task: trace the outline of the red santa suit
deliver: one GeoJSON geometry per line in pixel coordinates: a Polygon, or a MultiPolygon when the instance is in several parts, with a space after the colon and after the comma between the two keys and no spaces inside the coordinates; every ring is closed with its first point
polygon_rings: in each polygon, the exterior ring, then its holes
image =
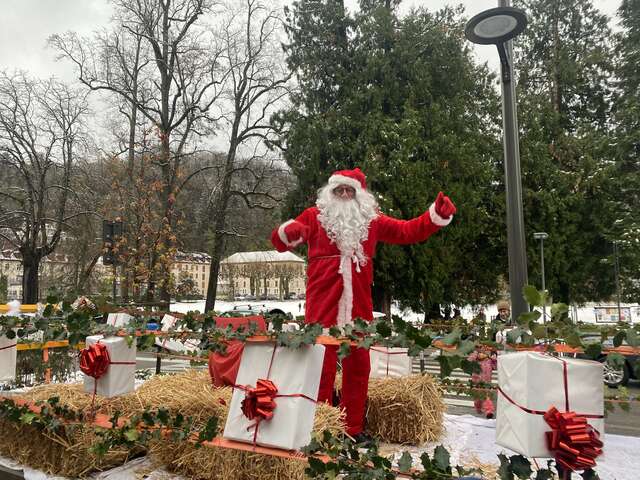
{"type": "MultiPolygon", "coordinates": [[[[317,206],[306,209],[294,220],[287,221],[273,231],[271,239],[277,250],[282,252],[296,247],[306,241],[308,245],[308,259],[305,316],[305,323],[321,323],[323,327],[344,326],[359,317],[368,321],[373,320],[371,288],[373,277],[373,260],[377,243],[410,244],[423,241],[451,221],[452,217],[444,218],[437,213],[435,203],[421,216],[407,221],[395,219],[376,211],[368,218],[358,248],[341,251],[334,235],[326,230],[331,230],[328,219],[324,218],[322,205],[319,201],[317,206]],[[299,238],[289,238],[287,231],[294,231],[299,238]],[[299,237],[296,232],[304,232],[299,237]]],[[[352,353],[343,360],[342,406],[346,409],[348,433],[354,435],[362,432],[367,394],[370,365],[368,349],[352,349],[352,353]]],[[[327,348],[324,363],[319,395],[319,401],[331,401],[337,361],[337,348],[327,348]]],[[[339,171],[330,177],[328,186],[348,185],[356,190],[355,200],[359,200],[366,190],[365,175],[357,168],[353,170],[339,171]]]]}

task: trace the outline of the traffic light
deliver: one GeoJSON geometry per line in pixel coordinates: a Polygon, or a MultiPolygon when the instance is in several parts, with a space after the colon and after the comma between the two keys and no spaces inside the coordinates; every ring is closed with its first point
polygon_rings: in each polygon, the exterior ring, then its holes
{"type": "Polygon", "coordinates": [[[114,221],[103,220],[103,229],[102,234],[103,244],[106,251],[103,255],[103,265],[113,265],[117,264],[117,258],[114,252],[114,248],[118,238],[122,236],[123,229],[123,225],[121,221],[114,221]]]}

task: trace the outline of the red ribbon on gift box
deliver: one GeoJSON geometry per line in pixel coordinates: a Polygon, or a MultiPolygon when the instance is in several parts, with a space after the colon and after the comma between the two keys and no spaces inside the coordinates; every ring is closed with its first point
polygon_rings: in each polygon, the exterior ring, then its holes
{"type": "Polygon", "coordinates": [[[269,420],[273,417],[276,404],[274,400],[278,391],[275,385],[272,381],[264,379],[258,379],[255,388],[247,388],[245,398],[242,402],[241,409],[245,416],[250,420],[257,418],[264,420],[269,420]]]}
{"type": "Polygon", "coordinates": [[[551,357],[563,363],[563,381],[565,401],[565,413],[560,412],[554,405],[546,411],[534,410],[520,405],[511,398],[498,386],[498,392],[508,401],[527,413],[541,415],[553,430],[545,433],[548,448],[554,455],[556,462],[569,471],[581,470],[595,467],[596,463],[595,459],[602,454],[603,443],[597,430],[587,423],[587,418],[595,419],[604,418],[604,415],[584,414],[570,411],[568,387],[568,367],[565,361],[556,357],[551,357]]]}

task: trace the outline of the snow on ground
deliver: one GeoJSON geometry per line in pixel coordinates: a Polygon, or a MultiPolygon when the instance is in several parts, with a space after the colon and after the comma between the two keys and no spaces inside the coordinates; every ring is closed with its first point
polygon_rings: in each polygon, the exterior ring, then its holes
{"type": "MultiPolygon", "coordinates": [[[[215,310],[220,313],[232,310],[234,306],[243,307],[250,305],[256,306],[268,310],[279,309],[294,316],[304,315],[304,300],[270,301],[225,301],[217,300],[215,306],[215,310]]],[[[571,308],[570,312],[572,319],[590,323],[596,323],[596,308],[600,306],[593,304],[588,304],[583,307],[571,308]]],[[[180,302],[171,304],[171,311],[185,313],[189,311],[204,311],[205,301],[180,302]]],[[[419,323],[423,321],[425,315],[406,309],[401,311],[395,303],[392,307],[392,314],[397,315],[408,321],[419,323]]],[[[640,323],[640,305],[636,304],[622,304],[623,314],[626,312],[630,313],[633,322],[640,323]]],[[[478,307],[466,306],[461,309],[462,317],[470,321],[478,313],[478,307]]],[[[495,317],[498,313],[496,305],[488,305],[483,307],[487,318],[495,317]]],[[[617,315],[615,306],[608,305],[610,317],[615,319],[617,315]]]]}

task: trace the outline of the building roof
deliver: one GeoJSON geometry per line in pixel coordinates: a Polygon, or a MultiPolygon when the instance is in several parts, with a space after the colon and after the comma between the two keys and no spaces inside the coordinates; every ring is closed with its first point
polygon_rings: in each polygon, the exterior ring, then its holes
{"type": "Polygon", "coordinates": [[[304,263],[304,260],[291,252],[278,252],[274,250],[269,251],[239,252],[224,259],[221,263],[263,263],[286,262],[304,263]]]}

